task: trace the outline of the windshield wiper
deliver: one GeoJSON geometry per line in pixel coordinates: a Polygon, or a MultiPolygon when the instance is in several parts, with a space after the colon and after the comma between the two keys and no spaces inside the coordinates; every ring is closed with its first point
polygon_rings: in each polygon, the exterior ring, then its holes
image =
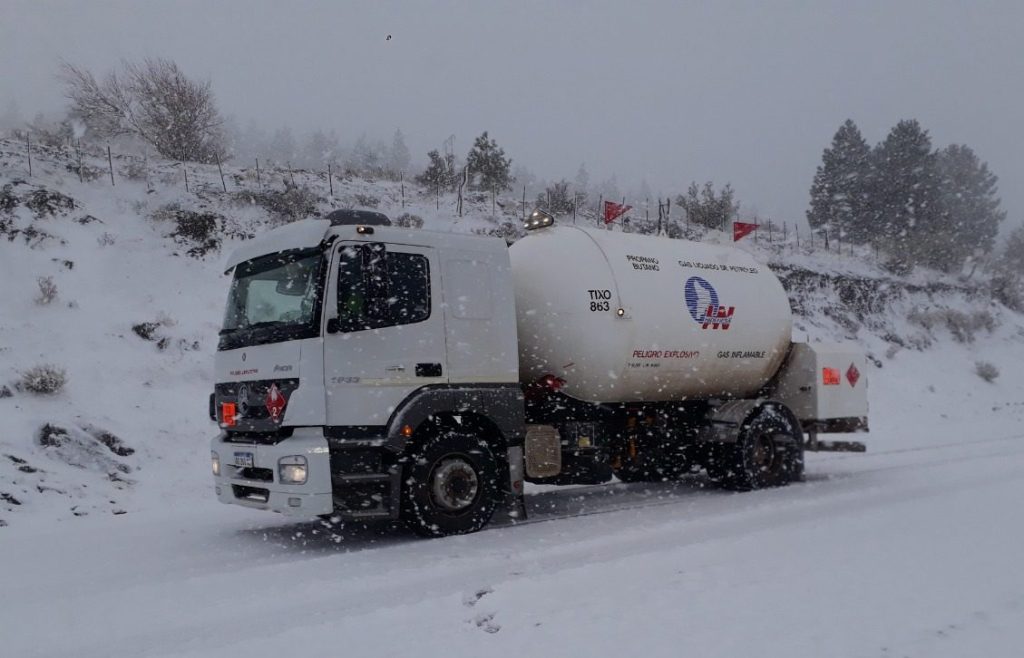
{"type": "Polygon", "coordinates": [[[224,335],[245,330],[259,330],[274,327],[287,326],[291,326],[293,323],[286,322],[278,320],[267,321],[244,325],[240,325],[236,327],[223,329],[219,331],[219,335],[224,335]]]}

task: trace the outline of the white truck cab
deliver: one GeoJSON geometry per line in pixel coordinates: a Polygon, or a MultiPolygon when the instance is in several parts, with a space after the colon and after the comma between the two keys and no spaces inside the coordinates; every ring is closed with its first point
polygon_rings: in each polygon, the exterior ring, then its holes
{"type": "MultiPolygon", "coordinates": [[[[502,449],[520,452],[523,403],[519,386],[515,312],[507,245],[500,239],[391,227],[382,215],[363,211],[336,212],[331,220],[300,220],[241,247],[226,264],[234,273],[216,360],[216,386],[211,406],[222,431],[211,444],[217,495],[221,501],[301,516],[338,514],[347,518],[398,518],[402,453],[411,435],[427,421],[502,435],[502,449]],[[474,412],[482,407],[488,410],[486,421],[474,412]]],[[[490,485],[513,495],[522,487],[521,474],[507,470],[490,485]]],[[[448,486],[476,493],[454,464],[448,486]]]]}

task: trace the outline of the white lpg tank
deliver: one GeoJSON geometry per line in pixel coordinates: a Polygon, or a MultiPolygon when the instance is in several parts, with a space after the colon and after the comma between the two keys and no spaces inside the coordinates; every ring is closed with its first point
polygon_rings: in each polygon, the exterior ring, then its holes
{"type": "Polygon", "coordinates": [[[742,250],[731,247],[577,227],[558,225],[535,230],[510,248],[517,307],[521,380],[528,384],[550,374],[565,380],[562,391],[577,399],[594,402],[662,401],[719,397],[752,397],[777,372],[791,342],[791,313],[787,294],[773,273],[742,250]]]}

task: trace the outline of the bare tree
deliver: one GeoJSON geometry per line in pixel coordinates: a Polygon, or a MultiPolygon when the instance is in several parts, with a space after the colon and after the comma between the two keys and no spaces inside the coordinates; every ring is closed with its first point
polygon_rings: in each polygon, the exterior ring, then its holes
{"type": "Polygon", "coordinates": [[[559,181],[552,184],[546,187],[545,191],[537,196],[536,205],[547,210],[555,215],[562,215],[572,213],[574,208],[575,200],[569,191],[570,184],[564,178],[559,181]]]}
{"type": "Polygon", "coordinates": [[[83,121],[91,132],[101,137],[133,136],[150,144],[164,157],[192,161],[213,162],[226,156],[220,117],[209,81],[199,82],[188,79],[171,59],[145,59],[140,65],[123,61],[119,71],[111,71],[100,81],[89,71],[66,62],[61,63],[60,77],[65,86],[65,94],[71,103],[71,114],[83,121]]]}

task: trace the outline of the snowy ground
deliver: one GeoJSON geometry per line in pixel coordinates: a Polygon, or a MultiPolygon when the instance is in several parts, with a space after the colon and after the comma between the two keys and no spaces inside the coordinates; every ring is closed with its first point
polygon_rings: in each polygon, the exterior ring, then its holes
{"type": "Polygon", "coordinates": [[[0,549],[5,602],[0,611],[5,656],[123,656],[440,655],[739,656],[1015,656],[1024,638],[1024,571],[1020,570],[1024,452],[1024,437],[950,437],[949,444],[845,458],[814,459],[806,484],[748,495],[701,489],[698,481],[672,485],[630,485],[551,492],[531,497],[531,521],[522,527],[499,526],[476,535],[423,542],[395,529],[353,530],[334,537],[315,524],[288,524],[199,500],[148,514],[110,517],[5,537],[0,549]]]}
{"type": "MultiPolygon", "coordinates": [[[[395,526],[347,527],[337,531],[216,503],[208,473],[208,439],[215,429],[205,416],[215,335],[225,288],[218,254],[199,260],[186,257],[153,211],[183,196],[169,184],[120,181],[113,189],[62,174],[61,161],[40,156],[33,181],[75,197],[76,209],[38,218],[19,205],[12,215],[16,227],[44,229],[53,237],[34,244],[0,238],[0,386],[13,384],[23,370],[42,362],[56,363],[69,373],[65,391],[46,398],[19,392],[0,400],[0,495],[0,656],[23,656],[426,655],[879,656],[1018,656],[1024,643],[1024,575],[1019,558],[1024,537],[1024,372],[1024,317],[971,297],[908,297],[855,336],[879,364],[868,375],[872,426],[866,455],[811,455],[806,482],[775,490],[736,495],[707,486],[699,476],[680,483],[531,490],[527,523],[498,522],[480,534],[424,542],[395,526]],[[971,318],[991,314],[990,326],[957,341],[940,323],[928,329],[905,320],[915,304],[954,308],[971,318]],[[39,428],[49,422],[72,430],[62,447],[39,445],[39,428]],[[49,306],[34,303],[39,276],[53,276],[60,293],[49,306]],[[134,453],[116,456],[95,440],[101,430],[117,435],[134,453]],[[991,361],[1003,372],[990,384],[974,374],[976,361],[991,361]],[[154,322],[163,348],[131,331],[139,322],[154,322]],[[895,348],[882,332],[895,332],[916,347],[895,348]]],[[[828,312],[833,301],[824,293],[796,323],[812,340],[847,336],[828,312]]],[[[467,217],[460,228],[433,208],[433,197],[415,201],[429,227],[458,230],[494,225],[483,215],[467,217]]],[[[395,215],[394,188],[357,181],[335,182],[340,194],[379,193],[383,209],[395,215]]],[[[261,209],[213,205],[256,226],[267,218],[261,209]]],[[[17,166],[0,145],[0,184],[16,179],[17,166]]],[[[851,262],[830,264],[820,255],[806,259],[805,267],[847,271],[851,262]]]]}

